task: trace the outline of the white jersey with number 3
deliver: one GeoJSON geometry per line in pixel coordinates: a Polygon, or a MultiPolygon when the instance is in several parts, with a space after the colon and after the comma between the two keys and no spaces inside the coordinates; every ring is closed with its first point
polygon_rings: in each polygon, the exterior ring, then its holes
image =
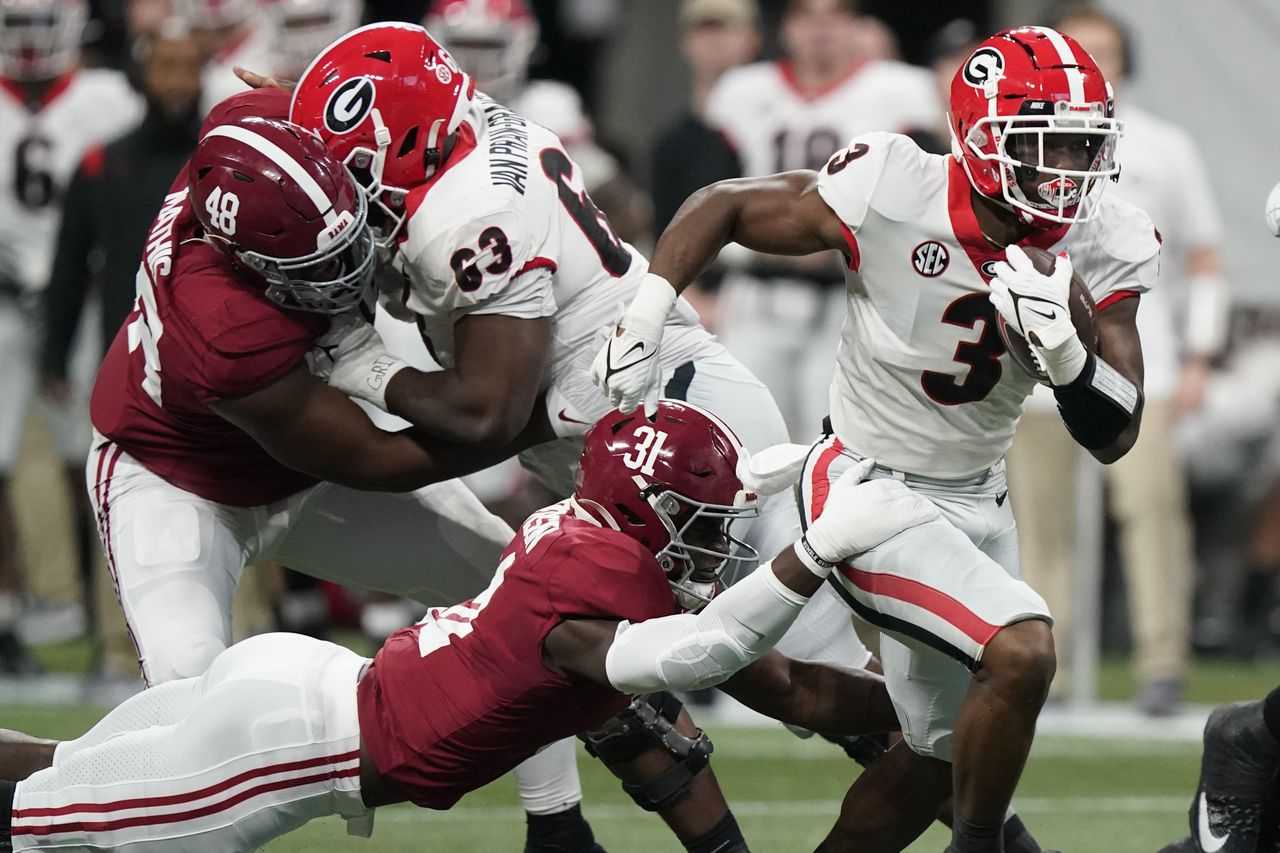
{"type": "MultiPolygon", "coordinates": [[[[411,215],[395,262],[409,283],[405,306],[415,312],[437,360],[448,367],[453,363],[452,326],[465,316],[495,314],[527,319],[553,317],[551,364],[543,384],[553,383],[575,405],[579,418],[589,423],[607,411],[607,399],[590,383],[590,364],[607,328],[618,319],[621,306],[629,303],[649,266],[644,256],[616,236],[583,187],[581,171],[551,132],[482,95],[465,125],[457,148],[440,174],[411,193],[406,204],[411,215]]],[[[663,363],[686,361],[713,340],[698,324],[697,315],[682,299],[668,324],[660,357],[663,363]]]]}
{"type": "Polygon", "coordinates": [[[48,283],[63,191],[87,150],[123,133],[141,118],[141,100],[120,72],[82,69],[53,82],[38,104],[24,104],[16,84],[0,85],[0,281],[7,280],[25,290],[42,290],[48,283]]]}
{"type": "MultiPolygon", "coordinates": [[[[850,268],[847,274],[848,309],[829,399],[834,430],[846,447],[893,469],[940,478],[961,478],[981,472],[1005,456],[1033,380],[1010,359],[1000,339],[989,294],[990,267],[1005,255],[982,236],[971,203],[970,186],[959,162],[953,156],[924,154],[909,138],[892,133],[871,133],[858,137],[831,158],[819,175],[819,194],[845,225],[850,268]]],[[[1158,274],[1159,239],[1149,218],[1141,210],[1113,196],[1104,196],[1099,215],[1091,221],[1039,231],[1024,242],[1057,254],[1066,252],[1101,309],[1151,288],[1158,274]]]]}

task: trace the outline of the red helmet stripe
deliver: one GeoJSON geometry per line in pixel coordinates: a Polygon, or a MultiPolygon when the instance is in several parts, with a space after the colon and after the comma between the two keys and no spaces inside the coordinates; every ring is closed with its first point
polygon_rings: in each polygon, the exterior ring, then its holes
{"type": "Polygon", "coordinates": [[[234,125],[220,125],[207,133],[205,138],[222,137],[233,139],[252,148],[273,162],[287,174],[308,197],[317,208],[317,212],[323,216],[327,225],[332,225],[337,218],[332,200],[311,175],[290,155],[266,137],[245,128],[234,125]]]}
{"type": "Polygon", "coordinates": [[[1056,52],[1067,79],[1069,96],[1071,103],[1085,103],[1087,99],[1085,94],[1084,75],[1079,69],[1078,60],[1073,50],[1061,33],[1051,28],[1045,27],[1032,27],[1046,37],[1056,52]]]}

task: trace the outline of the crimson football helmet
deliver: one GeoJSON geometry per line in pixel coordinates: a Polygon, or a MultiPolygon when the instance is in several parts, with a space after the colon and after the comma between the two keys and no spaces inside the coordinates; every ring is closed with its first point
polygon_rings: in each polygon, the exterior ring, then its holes
{"type": "Polygon", "coordinates": [[[526,77],[529,63],[539,38],[539,27],[523,0],[433,0],[424,19],[426,27],[447,46],[462,67],[474,77],[480,90],[498,100],[505,102],[517,94],[526,77]]]}
{"type": "Polygon", "coordinates": [[[410,189],[432,177],[442,160],[446,141],[457,130],[470,109],[475,89],[472,79],[460,70],[450,54],[420,26],[397,23],[377,23],[360,28],[336,40],[313,61],[296,84],[290,107],[290,120],[319,134],[331,152],[351,169],[370,201],[377,206],[384,222],[378,222],[378,245],[383,248],[392,249],[406,218],[404,201],[410,189]]]}
{"type": "Polygon", "coordinates": [[[1114,155],[1122,125],[1114,116],[1113,90],[1089,54],[1073,39],[1047,27],[1024,27],[1002,31],[978,45],[956,72],[951,86],[949,119],[954,151],[975,191],[1017,210],[1026,222],[1044,226],[1085,221],[1096,215],[1104,183],[1120,174],[1114,155]]]}
{"type": "Polygon", "coordinates": [[[0,76],[17,81],[38,81],[56,78],[72,69],[78,61],[81,42],[87,19],[87,5],[85,0],[0,0],[0,76]]]}
{"type": "Polygon", "coordinates": [[[242,117],[207,130],[188,164],[189,202],[209,241],[230,255],[239,267],[264,281],[268,298],[285,308],[332,315],[351,309],[370,295],[375,257],[364,197],[345,168],[328,153],[318,136],[282,120],[242,117]]]}
{"type": "Polygon", "coordinates": [[[684,609],[702,607],[716,593],[721,573],[729,561],[756,561],[758,553],[731,533],[732,522],[758,516],[758,495],[745,489],[737,474],[738,461],[747,454],[734,433],[713,414],[683,401],[661,400],[652,419],[638,409],[627,415],[614,409],[587,432],[573,501],[585,512],[610,527],[632,537],[654,554],[684,609]]]}

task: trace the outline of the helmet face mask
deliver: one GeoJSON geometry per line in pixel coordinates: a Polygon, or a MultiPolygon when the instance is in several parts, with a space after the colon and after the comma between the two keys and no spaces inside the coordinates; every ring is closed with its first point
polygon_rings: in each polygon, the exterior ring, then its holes
{"type": "Polygon", "coordinates": [[[266,296],[284,308],[331,315],[350,310],[370,298],[376,258],[373,235],[367,224],[367,206],[363,194],[357,194],[358,206],[356,214],[344,213],[344,225],[327,244],[311,254],[294,258],[277,258],[247,250],[236,250],[235,255],[239,261],[261,277],[267,283],[266,296]]]}
{"type": "Polygon", "coordinates": [[[69,71],[78,62],[80,45],[87,19],[87,10],[82,0],[0,0],[0,74],[9,79],[35,82],[54,79],[69,71]]]}
{"type": "Polygon", "coordinates": [[[682,609],[689,611],[698,610],[712,599],[718,591],[723,572],[730,563],[754,562],[760,557],[755,548],[733,535],[732,528],[735,521],[756,518],[760,512],[754,502],[740,506],[703,503],[662,487],[648,487],[645,496],[659,519],[669,531],[670,541],[654,556],[664,571],[682,609]]]}
{"type": "Polygon", "coordinates": [[[1089,55],[1070,38],[1042,26],[1003,31],[981,43],[956,72],[951,89],[950,127],[954,152],[975,191],[1018,213],[1024,222],[1045,227],[1087,221],[1097,215],[1104,184],[1119,177],[1119,167],[1115,160],[1116,143],[1124,129],[1114,116],[1113,91],[1089,55]]]}

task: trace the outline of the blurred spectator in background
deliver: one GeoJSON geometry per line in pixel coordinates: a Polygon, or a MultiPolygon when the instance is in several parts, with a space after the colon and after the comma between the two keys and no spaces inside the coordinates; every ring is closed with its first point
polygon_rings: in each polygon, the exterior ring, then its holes
{"type": "MultiPolygon", "coordinates": [[[[928,55],[939,105],[949,104],[951,84],[956,72],[984,36],[971,21],[961,18],[947,23],[930,39],[928,55]]],[[[920,147],[932,153],[941,154],[949,153],[952,149],[951,134],[946,108],[942,106],[933,124],[928,127],[914,130],[910,133],[920,147]]]]}
{"type": "MultiPolygon", "coordinates": [[[[761,40],[759,14],[755,0],[683,0],[679,12],[682,54],[691,72],[689,110],[657,137],[651,154],[651,169],[655,235],[660,235],[685,199],[702,186],[743,175],[741,161],[724,135],[706,122],[707,99],[715,83],[729,70],[754,60],[760,52],[761,40]]],[[[704,325],[713,330],[718,326],[713,295],[723,278],[723,264],[716,263],[685,295],[701,316],[704,325]]]]}
{"type": "Polygon", "coordinates": [[[271,74],[279,79],[297,80],[315,56],[340,36],[361,25],[365,9],[362,0],[274,0],[269,9],[272,37],[271,65],[267,66],[271,74]]]}
{"type": "Polygon", "coordinates": [[[736,152],[721,132],[706,122],[707,101],[713,87],[727,71],[756,59],[761,43],[758,12],[755,0],[684,0],[680,6],[681,52],[690,70],[691,87],[688,111],[659,135],[652,153],[652,176],[656,234],[661,233],[685,199],[698,189],[717,181],[740,176],[743,170],[736,152]]]}
{"type": "Polygon", "coordinates": [[[245,89],[245,85],[236,77],[233,69],[238,66],[253,70],[273,68],[276,58],[273,31],[264,8],[257,0],[173,0],[175,16],[186,22],[203,52],[207,63],[202,84],[202,114],[227,97],[245,89]]]}
{"type": "MultiPolygon", "coordinates": [[[[785,59],[737,68],[724,74],[707,98],[707,120],[723,131],[736,150],[747,176],[797,169],[818,169],[854,136],[874,130],[905,131],[934,125],[939,108],[930,75],[924,70],[893,61],[871,59],[861,54],[865,44],[854,0],[789,0],[783,11],[781,37],[785,59]]],[[[719,335],[727,347],[771,389],[786,417],[793,437],[800,442],[817,436],[825,413],[835,349],[845,314],[844,276],[837,252],[792,259],[743,254],[724,258],[735,269],[726,276],[720,299],[719,335]]]]}
{"type": "MultiPolygon", "coordinates": [[[[78,69],[79,48],[87,13],[83,0],[0,0],[0,400],[0,542],[0,672],[23,673],[37,668],[15,633],[23,584],[8,479],[17,456],[29,406],[36,394],[39,340],[37,320],[39,293],[48,282],[54,242],[66,184],[86,150],[116,135],[138,119],[142,104],[121,73],[78,69]]],[[[82,575],[90,573],[94,538],[92,516],[83,485],[83,469],[88,448],[87,394],[101,344],[81,336],[74,390],[65,395],[63,404],[48,407],[50,427],[65,465],[66,481],[77,510],[77,540],[82,575]]]]}
{"type": "Polygon", "coordinates": [[[125,0],[125,22],[128,38],[133,42],[142,37],[156,34],[160,29],[173,15],[173,0],[125,0]]]}
{"type": "MultiPolygon", "coordinates": [[[[1137,443],[1127,457],[1106,468],[1110,511],[1119,529],[1120,553],[1125,573],[1140,711],[1152,715],[1169,715],[1179,708],[1190,654],[1193,557],[1185,472],[1177,453],[1174,427],[1179,417],[1201,404],[1210,359],[1221,351],[1226,339],[1227,292],[1218,251],[1222,226],[1199,153],[1187,132],[1134,106],[1125,99],[1126,84],[1133,71],[1133,47],[1126,29],[1118,20],[1092,6],[1081,5],[1065,13],[1055,25],[1089,51],[1117,92],[1117,115],[1125,124],[1116,154],[1122,169],[1117,185],[1108,189],[1148,212],[1163,238],[1160,286],[1143,295],[1137,321],[1145,362],[1143,427],[1137,443]],[[1172,307],[1177,292],[1186,288],[1189,308],[1182,335],[1175,330],[1172,307]]],[[[1074,504],[1059,499],[1072,492],[1079,452],[1061,424],[1051,393],[1040,387],[1028,405],[1009,457],[1011,488],[1021,532],[1026,578],[1048,601],[1064,637],[1069,625],[1075,525],[1074,504]]]]}

